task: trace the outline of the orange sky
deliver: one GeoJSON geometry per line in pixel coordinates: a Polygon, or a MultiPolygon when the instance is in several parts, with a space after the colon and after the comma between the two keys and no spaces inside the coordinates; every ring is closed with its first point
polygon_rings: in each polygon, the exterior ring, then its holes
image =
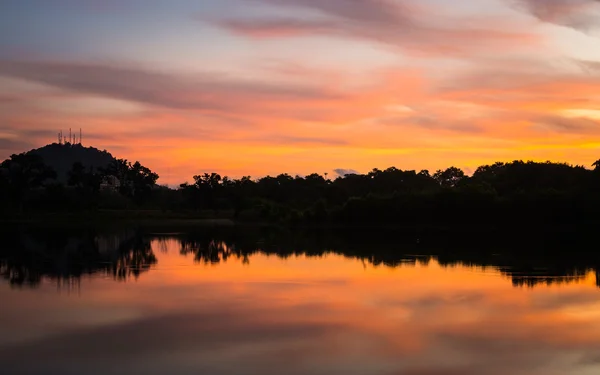
{"type": "Polygon", "coordinates": [[[336,169],[351,169],[361,172],[393,166],[403,169],[439,169],[454,165],[469,171],[484,163],[521,159],[565,161],[590,166],[600,155],[600,4],[593,0],[463,0],[451,3],[440,0],[332,0],[327,2],[302,0],[144,1],[112,2],[57,0],[2,1],[0,19],[4,31],[0,37],[0,158],[55,141],[57,131],[84,128],[84,144],[109,150],[117,157],[140,161],[162,175],[160,183],[178,184],[197,174],[214,171],[237,178],[244,175],[331,173],[336,169]]]}

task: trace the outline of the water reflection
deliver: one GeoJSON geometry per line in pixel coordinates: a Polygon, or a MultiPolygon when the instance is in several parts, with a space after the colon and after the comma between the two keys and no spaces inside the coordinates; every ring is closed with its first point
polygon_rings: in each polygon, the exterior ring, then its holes
{"type": "Polygon", "coordinates": [[[432,260],[444,267],[467,267],[494,270],[508,277],[516,287],[575,283],[584,280],[590,272],[596,274],[596,285],[600,288],[600,255],[593,251],[578,251],[574,249],[554,248],[547,244],[538,244],[538,248],[533,248],[531,243],[488,249],[470,248],[468,243],[444,243],[440,245],[439,241],[423,244],[421,239],[389,237],[380,234],[339,232],[335,233],[286,231],[269,228],[243,228],[234,230],[227,228],[211,228],[180,233],[162,234],[147,229],[106,231],[100,232],[93,230],[78,231],[54,229],[16,230],[4,235],[0,255],[0,275],[14,286],[36,286],[44,279],[61,283],[75,282],[83,275],[98,274],[109,275],[118,280],[135,279],[158,263],[154,252],[165,240],[174,239],[179,243],[179,253],[184,256],[191,255],[197,263],[219,264],[233,257],[249,265],[251,256],[257,254],[273,255],[283,259],[293,256],[323,257],[328,254],[338,254],[370,265],[394,268],[429,264],[432,260]],[[155,241],[155,248],[150,247],[151,241],[155,241]]]}
{"type": "MultiPolygon", "coordinates": [[[[381,236],[323,233],[311,235],[258,229],[229,231],[212,229],[178,234],[159,234],[157,230],[105,232],[89,231],[66,243],[78,243],[90,259],[76,258],[72,247],[55,245],[22,247],[30,256],[17,257],[14,251],[2,250],[5,259],[2,270],[11,269],[17,264],[35,269],[37,288],[11,288],[9,283],[0,283],[0,373],[17,374],[266,374],[480,375],[592,375],[600,370],[600,295],[596,288],[594,256],[571,251],[568,256],[544,248],[545,257],[517,249],[503,253],[442,247],[422,241],[392,241],[381,236]],[[38,281],[80,277],[83,292],[75,296],[55,293],[51,285],[38,281]],[[72,273],[56,266],[57,261],[43,268],[29,263],[35,248],[38,254],[57,254],[68,260],[65,264],[78,265],[72,273]],[[533,280],[533,288],[515,288],[523,277],[533,280]],[[144,273],[113,271],[131,268],[144,273]],[[92,266],[92,259],[99,259],[101,266],[92,266]],[[84,277],[90,271],[96,276],[84,277]]],[[[45,235],[38,231],[36,243],[45,235]]]]}
{"type": "Polygon", "coordinates": [[[0,275],[13,286],[37,286],[45,279],[68,285],[82,276],[98,273],[112,276],[115,280],[126,280],[131,277],[137,278],[140,274],[149,270],[152,265],[156,264],[157,260],[150,245],[151,239],[138,231],[126,230],[101,234],[88,230],[75,233],[65,229],[38,229],[34,231],[17,230],[4,235],[0,251],[0,275]]]}

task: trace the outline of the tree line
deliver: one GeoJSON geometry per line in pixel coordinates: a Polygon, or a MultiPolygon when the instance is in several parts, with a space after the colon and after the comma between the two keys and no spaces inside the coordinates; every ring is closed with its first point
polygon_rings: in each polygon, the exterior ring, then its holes
{"type": "Polygon", "coordinates": [[[132,207],[143,204],[152,199],[152,193],[160,176],[138,162],[132,163],[123,159],[114,159],[105,168],[88,168],[78,162],[73,164],[66,183],[59,182],[56,171],[45,163],[41,156],[34,154],[20,154],[12,156],[0,164],[0,197],[3,214],[10,215],[34,212],[47,212],[82,211],[113,207],[120,208],[132,207]]]}
{"type": "Polygon", "coordinates": [[[348,174],[331,179],[317,173],[304,176],[279,175],[254,179],[249,176],[235,179],[214,172],[195,175],[192,183],[183,183],[176,189],[157,186],[158,175],[138,162],[132,164],[126,160],[114,160],[107,168],[91,170],[78,163],[72,166],[67,184],[52,182],[53,171],[34,155],[15,155],[0,165],[0,190],[8,213],[43,211],[117,209],[151,209],[195,215],[230,217],[240,221],[282,222],[295,224],[310,223],[362,224],[443,225],[458,223],[476,225],[544,225],[549,223],[570,225],[582,221],[589,222],[595,219],[600,211],[600,161],[593,164],[593,169],[563,163],[522,161],[502,162],[481,166],[470,176],[454,166],[431,174],[427,171],[402,170],[394,167],[383,170],[375,169],[365,174],[348,174]],[[111,187],[109,183],[114,177],[120,184],[111,187]]]}
{"type": "Polygon", "coordinates": [[[253,180],[249,177],[233,180],[214,173],[195,176],[193,184],[182,184],[183,199],[189,206],[215,210],[231,209],[236,218],[255,217],[265,220],[281,220],[293,222],[330,222],[350,224],[367,224],[397,223],[407,225],[434,224],[444,225],[450,222],[469,222],[488,225],[503,225],[510,222],[549,223],[569,223],[577,220],[595,218],[599,208],[600,170],[598,162],[594,164],[595,169],[589,170],[581,166],[573,166],[563,163],[514,161],[509,163],[496,163],[480,167],[469,177],[461,169],[453,167],[430,174],[429,171],[407,171],[392,167],[385,170],[374,169],[366,174],[349,174],[330,180],[318,174],[312,174],[304,177],[285,174],[253,180]]]}

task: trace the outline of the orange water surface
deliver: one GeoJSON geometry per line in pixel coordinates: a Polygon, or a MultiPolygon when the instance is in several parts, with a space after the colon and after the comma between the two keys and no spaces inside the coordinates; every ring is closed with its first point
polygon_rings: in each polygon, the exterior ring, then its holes
{"type": "Polygon", "coordinates": [[[181,255],[179,241],[174,238],[150,243],[158,261],[149,271],[123,282],[103,274],[90,275],[69,283],[47,279],[35,288],[12,287],[7,283],[0,283],[0,374],[267,374],[496,375],[590,375],[600,373],[600,293],[592,273],[575,283],[541,284],[534,288],[515,287],[508,277],[494,269],[461,266],[443,267],[435,260],[421,261],[392,268],[332,254],[321,257],[296,256],[285,259],[259,254],[245,258],[231,257],[217,264],[196,263],[191,255],[181,255]]]}

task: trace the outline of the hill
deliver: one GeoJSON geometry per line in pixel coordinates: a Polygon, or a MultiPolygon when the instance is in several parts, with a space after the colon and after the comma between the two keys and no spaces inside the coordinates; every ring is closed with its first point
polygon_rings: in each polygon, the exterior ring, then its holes
{"type": "Polygon", "coordinates": [[[59,182],[66,183],[68,179],[68,173],[71,169],[74,163],[78,162],[82,164],[87,170],[91,169],[95,170],[99,168],[106,168],[115,158],[109,152],[99,150],[93,147],[85,147],[79,144],[64,144],[52,143],[41,148],[32,150],[25,154],[33,154],[41,156],[45,164],[53,168],[57,174],[57,179],[59,182]]]}

